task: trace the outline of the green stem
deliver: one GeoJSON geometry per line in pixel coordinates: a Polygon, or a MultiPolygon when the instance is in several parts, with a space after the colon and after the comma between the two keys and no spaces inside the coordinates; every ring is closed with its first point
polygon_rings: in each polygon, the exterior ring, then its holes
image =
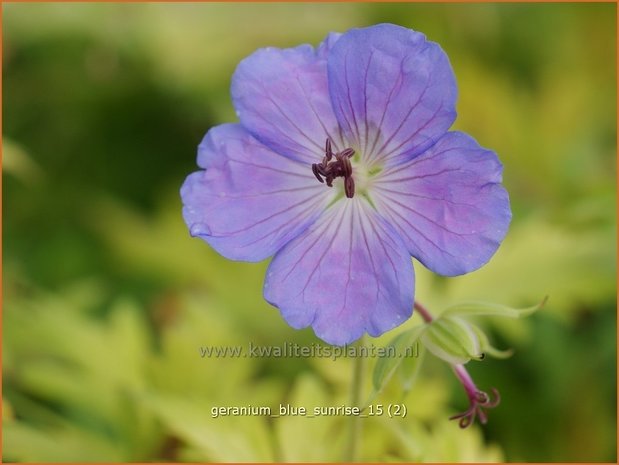
{"type": "MultiPolygon", "coordinates": [[[[359,447],[361,436],[361,417],[355,415],[349,416],[349,430],[348,441],[346,449],[344,461],[350,463],[359,461],[359,447]]],[[[360,355],[361,350],[358,351],[354,361],[351,390],[350,407],[361,407],[362,398],[361,400],[364,375],[364,357],[360,355]]],[[[356,347],[360,349],[364,346],[364,342],[365,337],[362,337],[356,347]]]]}

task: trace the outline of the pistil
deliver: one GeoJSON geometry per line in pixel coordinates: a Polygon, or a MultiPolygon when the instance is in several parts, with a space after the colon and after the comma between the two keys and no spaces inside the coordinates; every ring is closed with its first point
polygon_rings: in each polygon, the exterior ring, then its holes
{"type": "Polygon", "coordinates": [[[453,368],[457,377],[462,384],[467,394],[469,401],[469,408],[465,411],[449,418],[452,420],[458,420],[460,428],[465,428],[472,424],[477,416],[483,425],[487,422],[487,415],[484,409],[495,408],[500,402],[500,396],[498,390],[494,388],[491,389],[492,398],[485,392],[479,390],[476,386],[466,369],[463,365],[454,365],[453,368]]]}

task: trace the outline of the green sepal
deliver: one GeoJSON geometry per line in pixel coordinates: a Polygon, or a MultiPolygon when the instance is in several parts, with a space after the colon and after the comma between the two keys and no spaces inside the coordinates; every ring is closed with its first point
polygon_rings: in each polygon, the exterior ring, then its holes
{"type": "Polygon", "coordinates": [[[427,325],[427,329],[422,335],[420,340],[429,351],[439,358],[451,364],[463,364],[473,359],[480,360],[484,358],[480,348],[479,340],[471,324],[460,318],[453,316],[441,316],[427,325]]]}
{"type": "Polygon", "coordinates": [[[529,307],[518,309],[499,304],[478,301],[464,302],[447,308],[441,315],[441,317],[450,316],[499,316],[513,318],[518,318],[530,315],[544,306],[548,299],[547,295],[539,304],[529,307]]]}
{"type": "Polygon", "coordinates": [[[513,349],[501,350],[494,347],[490,344],[487,336],[483,330],[475,325],[471,325],[471,327],[475,333],[479,341],[481,353],[500,359],[506,359],[512,356],[514,352],[513,349]]]}

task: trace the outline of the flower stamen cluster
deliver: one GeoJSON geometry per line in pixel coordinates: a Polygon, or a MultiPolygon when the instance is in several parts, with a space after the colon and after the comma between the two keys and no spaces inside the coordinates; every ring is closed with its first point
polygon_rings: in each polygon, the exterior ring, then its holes
{"type": "Polygon", "coordinates": [[[333,153],[330,139],[326,138],[325,155],[322,162],[312,164],[312,171],[316,178],[322,183],[326,182],[327,186],[332,187],[332,181],[338,177],[344,177],[344,181],[345,193],[347,198],[353,198],[355,190],[354,180],[352,177],[352,166],[349,159],[354,155],[355,151],[351,148],[347,148],[341,152],[333,153]],[[321,179],[324,175],[325,180],[321,179]]]}

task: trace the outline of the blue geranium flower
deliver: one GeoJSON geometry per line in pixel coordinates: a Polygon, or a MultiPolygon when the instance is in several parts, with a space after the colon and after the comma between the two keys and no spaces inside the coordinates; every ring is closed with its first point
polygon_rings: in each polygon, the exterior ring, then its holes
{"type": "Polygon", "coordinates": [[[480,147],[474,139],[461,132],[447,132],[455,118],[456,82],[448,58],[439,45],[426,40],[423,34],[395,25],[383,24],[330,35],[315,49],[307,44],[292,49],[262,48],[243,60],[233,74],[231,92],[240,123],[219,125],[208,132],[198,149],[198,164],[203,170],[189,175],[182,188],[183,214],[192,236],[200,236],[227,259],[259,262],[273,255],[264,284],[264,298],[278,309],[292,328],[312,327],[318,337],[332,344],[347,344],[367,333],[376,337],[411,317],[414,299],[414,273],[411,255],[437,274],[452,276],[471,272],[489,261],[506,234],[511,217],[508,195],[501,184],[502,166],[494,152],[480,147]]]}

